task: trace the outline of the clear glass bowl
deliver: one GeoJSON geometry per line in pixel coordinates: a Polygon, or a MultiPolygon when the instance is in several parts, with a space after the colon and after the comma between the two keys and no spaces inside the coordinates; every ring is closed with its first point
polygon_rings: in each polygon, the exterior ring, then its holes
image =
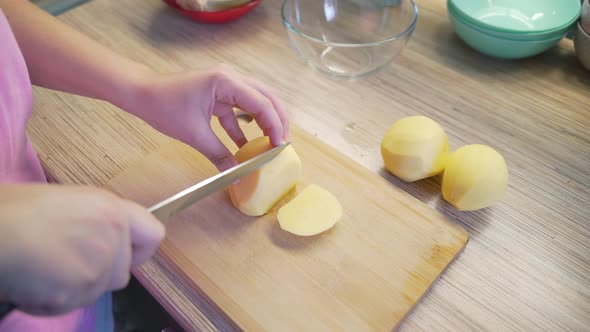
{"type": "Polygon", "coordinates": [[[336,78],[355,78],[377,72],[392,62],[406,45],[416,26],[419,10],[412,0],[284,0],[281,11],[283,23],[286,28],[291,45],[302,59],[319,71],[336,78]]]}

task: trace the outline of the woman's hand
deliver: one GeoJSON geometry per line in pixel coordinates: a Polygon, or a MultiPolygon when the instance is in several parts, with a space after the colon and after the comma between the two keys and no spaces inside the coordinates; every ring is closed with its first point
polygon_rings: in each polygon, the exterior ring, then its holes
{"type": "Polygon", "coordinates": [[[144,65],[121,56],[66,25],[28,1],[0,0],[0,5],[8,18],[26,62],[28,71],[34,84],[47,88],[108,101],[117,106],[141,118],[165,134],[189,144],[201,152],[213,162],[219,170],[224,170],[236,164],[232,155],[213,133],[210,127],[211,116],[215,116],[239,147],[247,141],[238,126],[232,111],[233,105],[251,114],[275,146],[287,139],[287,121],[284,110],[268,88],[256,80],[244,76],[227,66],[220,66],[211,70],[200,72],[196,71],[165,75],[156,74],[144,65]]]}
{"type": "Polygon", "coordinates": [[[163,133],[190,145],[202,153],[221,171],[236,165],[234,157],[214,133],[210,125],[213,116],[217,117],[221,125],[240,148],[247,141],[234,115],[233,107],[237,107],[253,116],[259,126],[275,147],[288,138],[288,124],[284,109],[268,88],[258,81],[244,76],[227,66],[223,65],[208,71],[200,72],[195,71],[185,73],[164,75],[148,74],[142,77],[132,98],[120,107],[141,118],[163,133]]]}
{"type": "Polygon", "coordinates": [[[91,305],[103,292],[124,288],[129,281],[131,265],[143,262],[153,254],[164,236],[164,228],[155,218],[139,205],[119,198],[105,191],[87,187],[78,187],[43,185],[1,185],[0,190],[0,302],[15,303],[18,309],[33,314],[60,314],[82,306],[91,305]]]}

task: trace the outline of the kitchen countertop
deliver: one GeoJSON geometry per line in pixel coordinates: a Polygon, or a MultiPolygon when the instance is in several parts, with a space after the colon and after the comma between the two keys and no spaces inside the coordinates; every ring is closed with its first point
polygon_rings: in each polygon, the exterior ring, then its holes
{"type": "MultiPolygon", "coordinates": [[[[590,325],[590,139],[590,74],[577,63],[571,41],[565,39],[553,50],[531,59],[509,62],[488,58],[471,50],[455,36],[446,15],[446,1],[419,0],[420,18],[412,39],[398,60],[382,73],[357,81],[334,81],[313,71],[300,61],[289,47],[279,14],[280,2],[267,0],[246,17],[232,24],[217,26],[201,25],[179,16],[159,0],[95,0],[60,16],[61,20],[120,53],[162,71],[204,68],[224,62],[273,86],[286,105],[292,123],[305,129],[462,225],[470,232],[470,241],[463,253],[448,269],[401,326],[402,330],[586,330],[590,325]],[[490,208],[473,212],[458,212],[440,198],[439,180],[431,179],[407,184],[384,172],[379,150],[380,140],[388,126],[401,117],[417,114],[429,116],[445,127],[452,149],[474,143],[489,144],[504,156],[509,166],[510,184],[505,200],[490,208]]],[[[169,140],[142,122],[103,102],[35,88],[35,110],[29,126],[29,133],[49,177],[63,183],[102,185],[137,161],[169,140]]],[[[230,330],[233,326],[201,299],[187,295],[183,284],[176,282],[157,259],[152,259],[133,273],[183,327],[204,330],[230,330]]]]}

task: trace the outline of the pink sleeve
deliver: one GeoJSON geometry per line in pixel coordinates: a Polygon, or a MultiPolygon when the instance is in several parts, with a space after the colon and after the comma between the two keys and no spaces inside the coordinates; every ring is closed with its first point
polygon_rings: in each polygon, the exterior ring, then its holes
{"type": "Polygon", "coordinates": [[[45,180],[40,163],[26,135],[26,125],[32,109],[32,90],[26,66],[24,60],[4,15],[0,9],[0,182],[44,182],[45,180]]]}
{"type": "MultiPolygon", "coordinates": [[[[0,8],[0,183],[35,182],[46,182],[39,160],[26,134],[26,126],[32,110],[32,89],[25,62],[4,14],[0,8]]],[[[19,332],[24,331],[79,332],[94,331],[96,320],[96,305],[86,308],[78,309],[65,315],[54,317],[35,317],[16,311],[12,312],[0,322],[0,332],[19,332]]]]}

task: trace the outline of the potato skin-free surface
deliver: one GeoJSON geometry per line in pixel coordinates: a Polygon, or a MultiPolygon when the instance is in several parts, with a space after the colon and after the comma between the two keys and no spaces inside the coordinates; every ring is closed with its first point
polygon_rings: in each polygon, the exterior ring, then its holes
{"type": "Polygon", "coordinates": [[[453,205],[457,209],[465,211],[481,209],[493,205],[502,199],[507,189],[508,181],[508,172],[506,163],[503,157],[496,151],[490,147],[478,144],[474,144],[461,147],[452,154],[449,159],[443,176],[442,187],[443,198],[453,205]]]}
{"type": "Polygon", "coordinates": [[[307,187],[292,200],[279,209],[277,217],[280,225],[282,229],[296,235],[305,236],[310,236],[319,234],[329,229],[335,225],[342,216],[342,206],[336,197],[331,193],[318,185],[312,184],[307,187]]]}
{"type": "Polygon", "coordinates": [[[446,163],[449,152],[449,148],[447,136],[442,127],[431,119],[423,116],[411,116],[399,120],[390,127],[384,136],[381,143],[381,153],[386,169],[394,175],[407,182],[412,182],[439,174],[443,171],[446,163]]]}
{"type": "MultiPolygon", "coordinates": [[[[244,214],[250,216],[260,216],[266,213],[283,197],[296,186],[301,177],[301,161],[292,146],[288,146],[279,155],[259,169],[242,178],[239,183],[231,185],[229,189],[230,198],[234,206],[244,214]]],[[[242,163],[266,151],[273,149],[267,137],[260,137],[250,141],[239,150],[235,155],[238,162],[242,163]]]]}

